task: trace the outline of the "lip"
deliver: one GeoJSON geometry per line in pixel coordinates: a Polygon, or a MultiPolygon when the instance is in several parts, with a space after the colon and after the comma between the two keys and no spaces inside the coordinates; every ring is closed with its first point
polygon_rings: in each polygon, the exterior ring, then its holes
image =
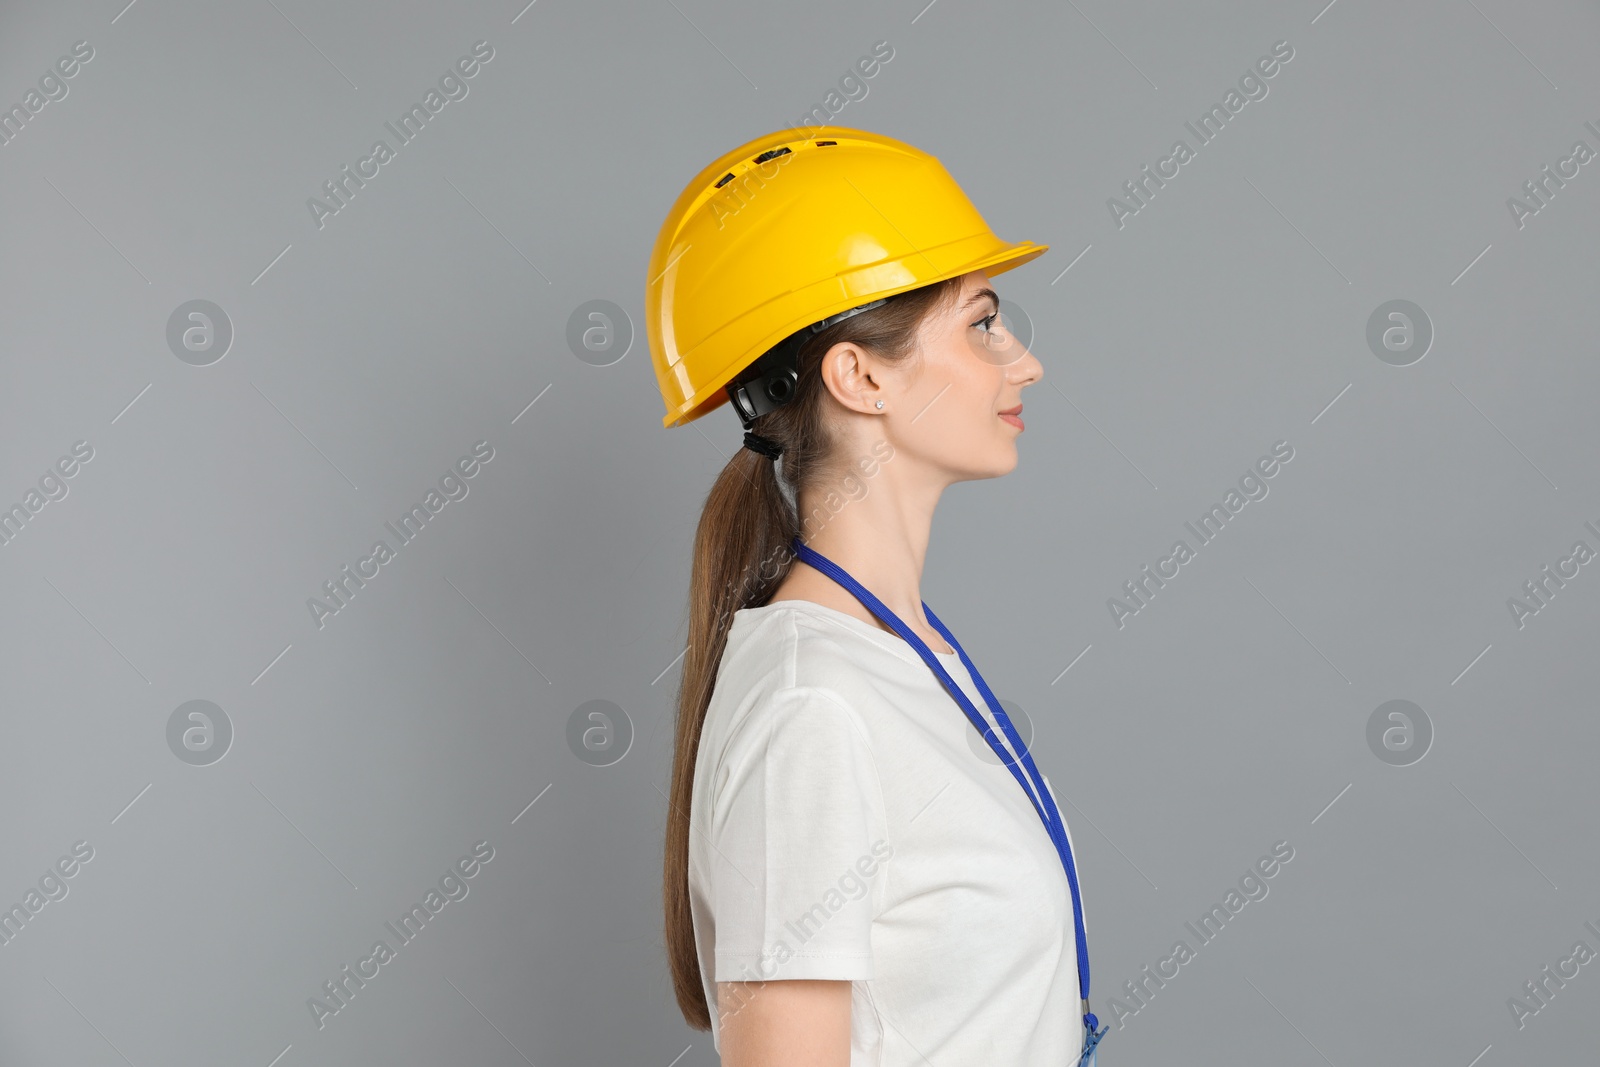
{"type": "Polygon", "coordinates": [[[1003,420],[1020,430],[1024,429],[1024,425],[1023,421],[1020,417],[1023,405],[1019,404],[1011,408],[999,412],[998,416],[1003,420]]]}

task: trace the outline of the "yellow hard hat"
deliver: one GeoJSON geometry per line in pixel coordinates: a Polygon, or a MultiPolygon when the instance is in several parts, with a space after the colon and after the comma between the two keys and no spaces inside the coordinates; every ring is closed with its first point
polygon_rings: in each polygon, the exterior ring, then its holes
{"type": "MultiPolygon", "coordinates": [[[[676,200],[658,235],[647,272],[646,319],[651,356],[666,409],[664,427],[695,421],[729,399],[729,383],[761,356],[798,331],[871,302],[980,269],[996,275],[1042,255],[1049,246],[998,239],[942,164],[933,156],[899,140],[857,129],[829,128],[775,132],[734,149],[701,171],[676,200]]],[[[742,403],[741,420],[754,414],[742,403]]]]}

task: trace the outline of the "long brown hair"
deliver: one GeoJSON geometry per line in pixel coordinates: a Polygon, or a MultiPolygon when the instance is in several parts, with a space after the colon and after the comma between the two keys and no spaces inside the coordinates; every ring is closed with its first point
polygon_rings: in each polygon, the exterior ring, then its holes
{"type": "Polygon", "coordinates": [[[895,295],[878,308],[857,314],[814,335],[799,349],[795,396],[784,405],[757,418],[750,429],[783,445],[780,462],[740,446],[721,472],[707,496],[695,537],[688,607],[688,638],[677,702],[674,752],[664,855],[665,945],[679,1008],[690,1027],[708,1031],[711,1022],[696,951],[687,878],[691,800],[699,739],[734,612],[765,603],[793,565],[792,539],[801,529],[801,518],[783,491],[784,487],[798,505],[801,491],[838,474],[842,463],[824,429],[822,400],[826,390],[819,373],[822,356],[837,342],[852,341],[890,363],[912,357],[922,322],[960,293],[960,277],[895,295]]]}

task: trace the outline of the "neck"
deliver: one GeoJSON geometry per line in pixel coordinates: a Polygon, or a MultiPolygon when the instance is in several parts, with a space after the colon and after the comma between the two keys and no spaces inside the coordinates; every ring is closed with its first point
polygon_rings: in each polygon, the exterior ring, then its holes
{"type": "MultiPolygon", "coordinates": [[[[798,495],[802,542],[843,568],[899,617],[922,632],[929,629],[921,607],[920,581],[931,531],[932,517],[946,483],[900,458],[876,463],[873,475],[865,476],[855,469],[842,481],[823,484],[798,495]]],[[[813,572],[825,583],[839,589],[853,603],[856,598],[824,574],[813,572]]]]}

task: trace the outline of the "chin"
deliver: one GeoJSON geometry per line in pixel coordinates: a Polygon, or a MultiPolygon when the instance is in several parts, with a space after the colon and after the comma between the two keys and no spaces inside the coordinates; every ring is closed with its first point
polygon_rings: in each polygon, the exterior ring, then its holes
{"type": "Polygon", "coordinates": [[[1015,470],[1019,462],[1019,454],[1016,445],[1012,442],[1007,442],[999,448],[990,462],[984,465],[983,472],[977,477],[990,478],[1001,477],[1015,470]]]}
{"type": "Polygon", "coordinates": [[[1001,477],[1015,470],[1019,462],[1019,451],[1015,440],[991,440],[989,447],[984,447],[981,442],[951,443],[954,451],[949,458],[949,462],[942,465],[951,472],[953,481],[981,480],[1001,477]]]}

